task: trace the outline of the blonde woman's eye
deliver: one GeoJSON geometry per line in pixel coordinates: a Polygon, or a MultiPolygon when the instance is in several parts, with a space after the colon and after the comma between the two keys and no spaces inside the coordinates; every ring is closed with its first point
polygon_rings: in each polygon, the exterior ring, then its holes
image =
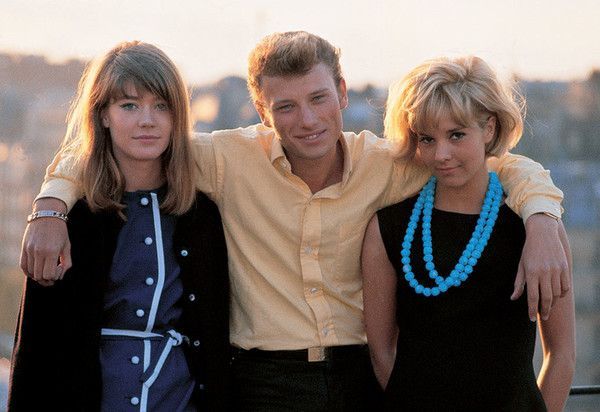
{"type": "Polygon", "coordinates": [[[456,132],[452,134],[451,138],[455,140],[459,140],[462,139],[465,135],[465,133],[461,132],[456,132]]]}
{"type": "Polygon", "coordinates": [[[431,143],[434,140],[429,136],[419,136],[418,138],[418,142],[420,143],[427,144],[431,143]]]}
{"type": "Polygon", "coordinates": [[[167,103],[161,103],[157,104],[157,109],[161,111],[165,111],[169,110],[169,107],[167,103]]]}

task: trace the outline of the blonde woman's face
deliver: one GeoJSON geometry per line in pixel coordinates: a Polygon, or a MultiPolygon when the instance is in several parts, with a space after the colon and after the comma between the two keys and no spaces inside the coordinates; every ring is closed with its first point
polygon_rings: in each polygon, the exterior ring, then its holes
{"type": "Polygon", "coordinates": [[[487,144],[491,141],[494,135],[495,119],[491,116],[483,127],[475,123],[467,127],[460,126],[450,115],[444,115],[439,121],[437,127],[430,127],[417,135],[417,156],[431,171],[438,181],[438,185],[456,188],[468,188],[475,183],[483,181],[487,182],[487,173],[485,149],[487,144]]]}
{"type": "Polygon", "coordinates": [[[114,154],[120,166],[140,166],[150,164],[155,164],[161,168],[161,156],[167,148],[170,140],[173,126],[173,118],[172,113],[166,101],[146,90],[136,90],[133,84],[126,84],[125,89],[125,95],[117,99],[112,100],[102,114],[103,126],[109,129],[111,137],[114,154]]]}

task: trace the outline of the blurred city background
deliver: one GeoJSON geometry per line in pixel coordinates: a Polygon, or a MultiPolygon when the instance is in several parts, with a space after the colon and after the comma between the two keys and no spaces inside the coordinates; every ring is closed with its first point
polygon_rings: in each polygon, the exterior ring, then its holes
{"type": "MultiPolygon", "coordinates": [[[[344,112],[345,130],[357,131],[368,129],[380,134],[387,85],[427,58],[443,55],[476,54],[488,61],[505,78],[516,78],[528,104],[524,137],[514,152],[529,156],[551,170],[555,184],[565,192],[563,219],[569,235],[574,257],[574,282],[577,316],[577,366],[574,385],[600,385],[600,41],[600,3],[596,0],[533,0],[425,2],[418,0],[346,0],[287,2],[272,0],[182,0],[175,2],[164,0],[104,0],[100,2],[72,0],[0,0],[0,411],[4,409],[10,357],[23,280],[18,263],[24,223],[45,171],[65,132],[65,117],[86,61],[124,40],[140,39],[160,46],[181,68],[192,89],[192,107],[195,131],[207,131],[258,123],[258,117],[249,100],[244,77],[247,53],[260,38],[273,31],[305,30],[321,35],[342,49],[342,67],[349,86],[350,105],[344,112]]],[[[567,411],[600,411],[600,395],[570,396],[567,411]]],[[[538,349],[535,364],[541,363],[538,349]]]]}

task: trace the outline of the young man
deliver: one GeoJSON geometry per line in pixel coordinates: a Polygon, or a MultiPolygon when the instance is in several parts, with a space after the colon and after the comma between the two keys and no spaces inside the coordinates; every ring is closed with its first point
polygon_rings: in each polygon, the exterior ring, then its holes
{"type": "MultiPolygon", "coordinates": [[[[388,142],[366,132],[358,134],[342,132],[342,110],[348,105],[346,87],[339,64],[339,51],[323,39],[303,31],[267,35],[250,54],[248,85],[263,124],[197,136],[193,143],[199,172],[198,187],[216,202],[222,215],[228,248],[232,297],[230,340],[236,350],[234,369],[239,410],[367,410],[375,384],[370,366],[362,314],[362,283],[360,273],[360,251],[366,225],[376,210],[414,194],[429,177],[414,163],[394,161],[388,142]]],[[[562,195],[539,165],[515,155],[501,159],[498,171],[509,196],[507,201],[526,221],[528,240],[520,278],[516,280],[515,295],[522,292],[523,277],[527,274],[531,316],[537,312],[538,290],[542,292],[542,314],[547,315],[553,298],[569,287],[566,277],[566,259],[557,234],[558,220],[539,213],[544,212],[559,216],[562,195]]],[[[22,269],[37,279],[53,281],[69,266],[68,241],[62,221],[50,218],[35,220],[28,227],[23,244],[22,269]],[[64,266],[56,271],[56,261],[60,253],[64,266]]],[[[66,210],[79,196],[76,165],[68,150],[63,150],[51,165],[35,209],[66,210]]]]}

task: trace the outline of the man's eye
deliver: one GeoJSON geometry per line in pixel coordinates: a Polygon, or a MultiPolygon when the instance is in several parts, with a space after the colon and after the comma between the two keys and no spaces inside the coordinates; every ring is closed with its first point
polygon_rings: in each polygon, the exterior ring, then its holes
{"type": "Polygon", "coordinates": [[[279,106],[275,109],[279,112],[287,112],[291,110],[292,106],[293,105],[288,104],[287,105],[279,106]]]}
{"type": "Polygon", "coordinates": [[[120,105],[120,107],[126,110],[132,110],[136,108],[136,105],[132,103],[124,103],[120,105]]]}

